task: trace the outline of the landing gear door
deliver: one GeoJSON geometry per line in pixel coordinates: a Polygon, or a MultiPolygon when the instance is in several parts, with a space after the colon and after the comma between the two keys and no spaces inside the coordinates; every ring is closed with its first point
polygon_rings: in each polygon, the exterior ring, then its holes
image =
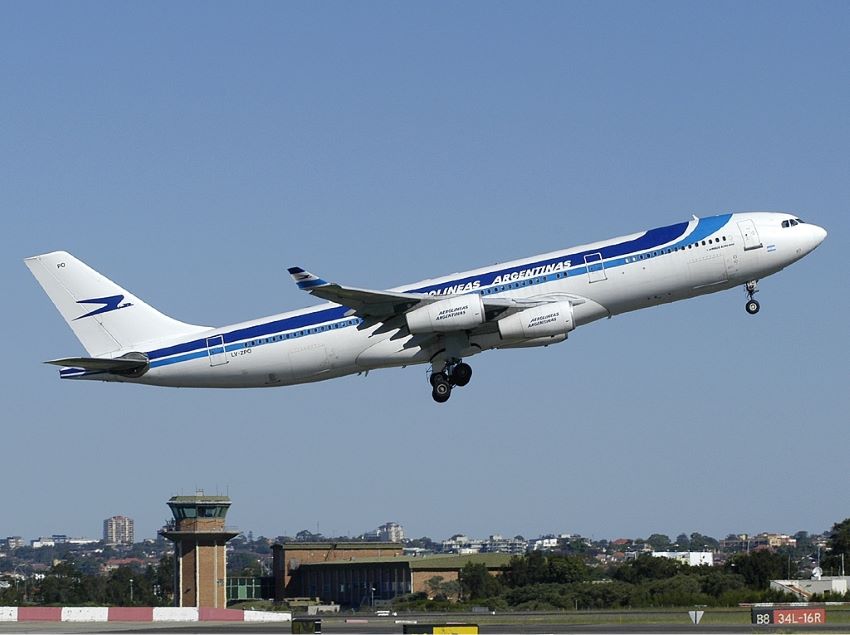
{"type": "Polygon", "coordinates": [[[206,343],[208,351],[210,366],[216,366],[228,363],[222,335],[206,338],[206,343]]]}
{"type": "Polygon", "coordinates": [[[597,252],[593,254],[589,254],[584,257],[588,275],[588,279],[590,283],[606,280],[607,276],[601,254],[597,252]]]}
{"type": "Polygon", "coordinates": [[[744,220],[737,222],[743,238],[744,248],[745,251],[763,247],[754,223],[752,220],[744,220]]]}

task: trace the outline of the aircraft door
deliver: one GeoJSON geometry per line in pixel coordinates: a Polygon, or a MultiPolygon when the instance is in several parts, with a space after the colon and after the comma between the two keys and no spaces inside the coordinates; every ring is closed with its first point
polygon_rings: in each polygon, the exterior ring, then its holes
{"type": "Polygon", "coordinates": [[[586,266],[588,275],[588,279],[590,283],[606,280],[607,276],[602,259],[601,253],[597,252],[597,253],[585,255],[584,259],[586,266]]]}
{"type": "Polygon", "coordinates": [[[746,251],[762,247],[762,243],[758,234],[755,224],[752,220],[745,220],[737,222],[743,238],[744,250],[746,251]]]}
{"type": "Polygon", "coordinates": [[[222,335],[206,338],[206,343],[211,367],[222,365],[228,363],[222,335]]]}

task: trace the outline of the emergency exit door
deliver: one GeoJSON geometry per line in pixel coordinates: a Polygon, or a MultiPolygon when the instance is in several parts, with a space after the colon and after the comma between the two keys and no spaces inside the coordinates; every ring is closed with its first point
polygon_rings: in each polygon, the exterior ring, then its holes
{"type": "Polygon", "coordinates": [[[210,366],[216,366],[228,363],[222,335],[206,338],[206,343],[208,351],[210,366]]]}
{"type": "Polygon", "coordinates": [[[584,259],[588,275],[589,282],[596,282],[606,280],[607,276],[602,258],[601,253],[587,254],[584,259]]]}
{"type": "Polygon", "coordinates": [[[744,249],[745,251],[755,249],[762,247],[762,243],[758,234],[755,224],[752,220],[742,220],[744,221],[737,222],[743,238],[744,249]]]}

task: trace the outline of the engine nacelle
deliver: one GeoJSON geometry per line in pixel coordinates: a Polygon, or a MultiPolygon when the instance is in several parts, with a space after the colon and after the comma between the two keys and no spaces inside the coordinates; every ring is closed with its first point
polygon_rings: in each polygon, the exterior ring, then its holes
{"type": "Polygon", "coordinates": [[[500,334],[503,339],[533,339],[564,335],[575,328],[572,305],[568,301],[549,303],[521,311],[497,321],[500,334]]]}
{"type": "Polygon", "coordinates": [[[438,332],[447,332],[472,329],[482,324],[485,320],[485,314],[483,302],[481,296],[477,294],[465,294],[444,299],[410,311],[406,315],[407,324],[411,334],[438,332]]]}

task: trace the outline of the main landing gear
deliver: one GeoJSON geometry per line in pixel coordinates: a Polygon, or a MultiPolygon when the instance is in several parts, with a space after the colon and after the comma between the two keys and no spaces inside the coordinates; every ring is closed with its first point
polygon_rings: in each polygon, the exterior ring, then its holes
{"type": "Polygon", "coordinates": [[[452,389],[455,386],[463,387],[469,383],[472,375],[472,369],[470,365],[461,362],[447,364],[443,371],[431,373],[430,382],[432,386],[432,396],[435,401],[439,403],[444,403],[450,398],[452,389]]]}
{"type": "Polygon", "coordinates": [[[757,280],[747,281],[745,287],[748,298],[745,308],[750,315],[754,315],[758,313],[760,309],[760,305],[758,301],[754,299],[754,294],[758,292],[757,284],[757,280]]]}

